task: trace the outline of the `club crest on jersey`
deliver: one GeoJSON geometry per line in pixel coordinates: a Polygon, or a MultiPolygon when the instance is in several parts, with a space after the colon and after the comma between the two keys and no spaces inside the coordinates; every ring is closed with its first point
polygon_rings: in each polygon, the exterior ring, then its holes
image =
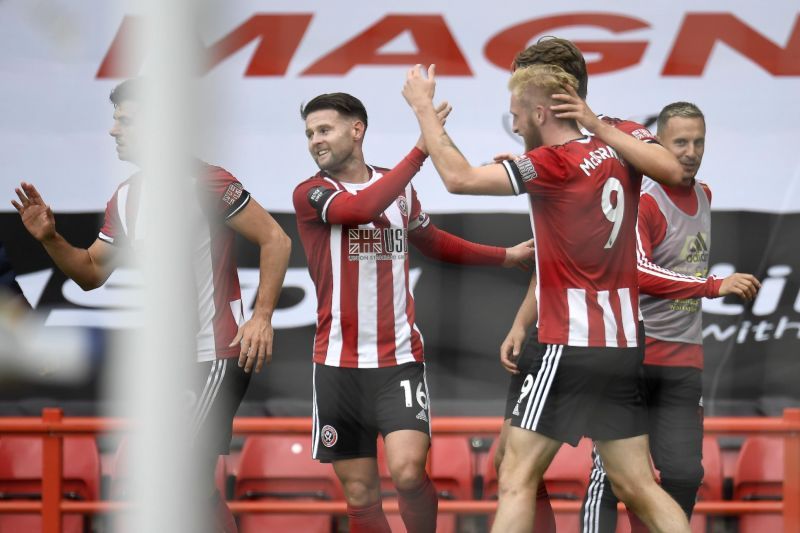
{"type": "Polygon", "coordinates": [[[399,196],[396,201],[398,207],[400,211],[403,216],[408,216],[408,210],[407,201],[405,197],[403,196],[399,196]]]}
{"type": "Polygon", "coordinates": [[[523,156],[514,161],[520,173],[523,182],[527,182],[538,177],[538,175],[535,169],[533,162],[527,156],[523,156]]]}
{"type": "Polygon", "coordinates": [[[329,448],[334,446],[338,440],[338,435],[337,431],[331,425],[326,425],[322,428],[320,437],[324,446],[329,448]]]}

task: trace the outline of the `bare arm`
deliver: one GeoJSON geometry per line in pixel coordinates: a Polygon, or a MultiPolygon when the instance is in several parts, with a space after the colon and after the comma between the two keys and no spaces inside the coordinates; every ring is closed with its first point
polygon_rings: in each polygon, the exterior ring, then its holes
{"type": "Polygon", "coordinates": [[[114,246],[98,239],[87,249],[72,246],[66,239],[57,232],[53,212],[32,184],[23,182],[20,188],[15,189],[19,202],[12,200],[12,204],[20,214],[23,224],[32,236],[41,243],[58,268],[85,290],[95,289],[105,283],[113,270],[114,246]]]}
{"type": "Polygon", "coordinates": [[[434,65],[429,66],[427,79],[423,78],[420,70],[422,66],[418,65],[409,71],[403,91],[403,95],[417,117],[426,148],[441,178],[449,192],[457,194],[490,195],[510,195],[514,194],[508,175],[501,165],[490,165],[478,167],[472,167],[447,134],[441,121],[437,118],[432,99],[435,86],[434,65]]]}
{"type": "Polygon", "coordinates": [[[500,348],[500,360],[503,367],[512,374],[518,374],[519,370],[516,363],[518,359],[522,347],[530,329],[536,322],[538,314],[537,309],[536,292],[537,278],[535,274],[531,278],[527,292],[520,306],[510,329],[500,348]]]}
{"type": "Polygon", "coordinates": [[[255,365],[255,372],[259,372],[265,362],[269,363],[272,355],[273,331],[271,320],[281,290],[288,265],[291,243],[289,238],[273,218],[252,197],[247,206],[226,222],[233,230],[260,247],[259,282],[253,316],[241,326],[231,346],[241,342],[239,365],[249,372],[255,365]]]}
{"type": "Polygon", "coordinates": [[[627,161],[642,173],[665,185],[672,186],[680,184],[682,179],[683,171],[676,157],[660,144],[642,142],[628,134],[602,121],[593,113],[584,100],[580,98],[572,87],[568,86],[564,88],[568,94],[554,94],[553,99],[562,102],[551,107],[557,118],[576,120],[585,128],[617,151],[627,161]]]}

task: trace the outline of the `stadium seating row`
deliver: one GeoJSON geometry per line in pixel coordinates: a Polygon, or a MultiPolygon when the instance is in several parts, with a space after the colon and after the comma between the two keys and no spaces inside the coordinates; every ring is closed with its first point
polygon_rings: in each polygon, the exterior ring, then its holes
{"type": "MultiPolygon", "coordinates": [[[[259,435],[247,438],[240,455],[232,497],[237,500],[283,499],[342,500],[343,493],[331,467],[312,461],[308,448],[308,438],[304,436],[259,435]]],[[[436,435],[428,468],[442,499],[466,500],[481,497],[488,499],[497,497],[497,479],[492,464],[496,441],[487,454],[477,456],[464,436],[436,435]]],[[[756,436],[746,439],[738,457],[733,486],[733,498],[737,500],[782,500],[783,440],[779,437],[756,436]]],[[[42,441],[36,437],[4,436],[0,438],[0,499],[39,499],[41,495],[42,441]]],[[[100,458],[94,437],[66,437],[63,449],[63,498],[75,500],[100,500],[100,458]]],[[[591,463],[591,442],[585,439],[575,448],[563,446],[544,478],[552,499],[581,500],[585,492],[591,463]]],[[[240,529],[243,533],[258,531],[300,531],[327,533],[335,530],[336,517],[329,515],[276,515],[255,514],[241,516],[240,529]]],[[[705,437],[703,447],[705,478],[698,496],[700,500],[721,500],[723,496],[723,476],[719,445],[715,437],[705,437]]],[[[0,515],[0,533],[23,531],[33,533],[41,531],[41,521],[38,515],[0,515]]],[[[739,532],[782,531],[781,515],[746,515],[740,518],[739,532]]],[[[125,498],[124,444],[116,452],[109,494],[112,499],[125,498]]],[[[63,529],[64,533],[81,533],[89,530],[89,521],[78,515],[64,516],[63,529]]],[[[379,462],[384,500],[395,498],[390,475],[383,459],[383,450],[379,447],[379,462]]],[[[578,531],[578,516],[558,513],[558,532],[578,531]]],[[[438,532],[456,532],[457,520],[455,515],[440,514],[438,532]]],[[[227,476],[225,462],[221,460],[217,468],[217,484],[224,495],[227,476]]],[[[707,531],[706,518],[698,515],[692,522],[693,531],[707,531]]],[[[398,515],[389,517],[394,532],[405,531],[398,515]]],[[[623,516],[619,521],[618,532],[627,530],[627,521],[623,516]]]]}

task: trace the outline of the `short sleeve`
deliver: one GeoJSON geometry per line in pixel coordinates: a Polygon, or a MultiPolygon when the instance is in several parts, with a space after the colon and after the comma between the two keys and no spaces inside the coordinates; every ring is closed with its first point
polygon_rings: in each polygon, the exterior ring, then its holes
{"type": "Polygon", "coordinates": [[[124,233],[119,215],[118,200],[119,190],[117,190],[107,204],[104,215],[104,221],[102,226],[98,235],[99,239],[110,244],[115,244],[120,239],[124,237],[124,233]]]}
{"type": "Polygon", "coordinates": [[[208,166],[205,178],[206,193],[209,195],[211,205],[215,212],[221,216],[226,220],[231,218],[243,209],[250,199],[250,194],[236,178],[225,170],[219,167],[208,166]]]}
{"type": "Polygon", "coordinates": [[[293,202],[296,214],[299,220],[307,222],[316,221],[327,223],[327,210],[333,198],[344,191],[338,189],[332,184],[322,179],[312,178],[302,183],[296,187],[293,196],[293,202]]]}
{"type": "Polygon", "coordinates": [[[567,175],[566,167],[558,151],[552,147],[539,147],[514,160],[507,160],[502,162],[511,182],[512,188],[515,194],[542,192],[560,186],[567,175]]]}
{"type": "Polygon", "coordinates": [[[427,227],[430,223],[430,217],[423,211],[415,189],[412,187],[412,207],[409,215],[408,226],[408,230],[411,231],[418,229],[427,227]]]}
{"type": "Polygon", "coordinates": [[[660,144],[655,136],[642,124],[632,121],[607,117],[603,116],[602,120],[616,128],[644,142],[660,144]]]}

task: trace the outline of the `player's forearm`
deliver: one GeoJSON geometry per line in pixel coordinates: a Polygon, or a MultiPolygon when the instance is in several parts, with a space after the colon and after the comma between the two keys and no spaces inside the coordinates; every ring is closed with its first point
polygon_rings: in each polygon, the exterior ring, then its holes
{"type": "Polygon", "coordinates": [[[288,266],[291,249],[291,239],[281,230],[277,230],[268,241],[260,245],[259,284],[252,317],[270,320],[276,307],[288,266]]]}
{"type": "Polygon", "coordinates": [[[74,247],[56,232],[53,237],[40,241],[45,250],[60,270],[68,277],[77,283],[82,289],[87,291],[99,287],[106,279],[100,266],[95,263],[87,249],[74,247]]]}
{"type": "Polygon", "coordinates": [[[536,275],[534,274],[525,296],[517,312],[513,323],[512,328],[520,328],[527,333],[536,322],[537,316],[537,304],[535,291],[536,287],[536,275]]]}
{"type": "Polygon", "coordinates": [[[722,280],[712,277],[706,278],[683,275],[640,260],[638,267],[638,277],[639,289],[641,293],[663,299],[678,300],[703,297],[712,298],[718,297],[722,280]]]}
{"type": "Polygon", "coordinates": [[[409,238],[414,246],[418,248],[422,253],[428,257],[449,263],[471,265],[500,266],[506,258],[506,250],[503,248],[471,242],[437,228],[437,227],[430,223],[427,227],[418,229],[410,233],[409,238]]]}
{"type": "Polygon", "coordinates": [[[683,172],[680,164],[673,154],[658,144],[643,142],[610,125],[600,121],[594,129],[594,134],[600,139],[616,150],[626,161],[644,174],[663,184],[673,186],[681,183],[683,172]]]}
{"type": "Polygon", "coordinates": [[[420,127],[421,132],[428,152],[438,173],[449,192],[457,194],[465,193],[465,182],[468,178],[472,169],[469,163],[446,132],[435,112],[432,102],[422,106],[414,108],[420,127]]]}

